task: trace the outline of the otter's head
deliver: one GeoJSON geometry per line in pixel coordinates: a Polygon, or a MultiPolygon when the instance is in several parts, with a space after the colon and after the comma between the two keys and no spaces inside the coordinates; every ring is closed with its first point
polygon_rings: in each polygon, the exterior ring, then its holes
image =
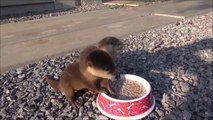
{"type": "Polygon", "coordinates": [[[105,51],[110,53],[113,52],[120,52],[122,50],[123,44],[120,40],[114,37],[109,36],[104,38],[98,43],[98,48],[99,48],[105,51]]]}
{"type": "Polygon", "coordinates": [[[115,74],[115,66],[113,61],[111,57],[105,52],[101,50],[96,50],[92,52],[91,52],[86,59],[87,59],[86,62],[86,67],[88,68],[86,68],[89,73],[95,76],[108,79],[113,79],[115,74]]]}

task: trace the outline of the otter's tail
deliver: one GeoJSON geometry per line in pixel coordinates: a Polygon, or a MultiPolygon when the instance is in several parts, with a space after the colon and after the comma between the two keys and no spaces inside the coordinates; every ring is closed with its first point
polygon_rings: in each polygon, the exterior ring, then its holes
{"type": "Polygon", "coordinates": [[[50,86],[56,91],[59,91],[60,90],[59,85],[59,81],[58,81],[51,79],[47,76],[45,78],[50,86]]]}

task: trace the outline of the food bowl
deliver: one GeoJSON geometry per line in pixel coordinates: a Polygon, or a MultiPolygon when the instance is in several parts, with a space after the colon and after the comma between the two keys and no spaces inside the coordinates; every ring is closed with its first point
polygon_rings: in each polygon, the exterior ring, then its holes
{"type": "Polygon", "coordinates": [[[149,83],[144,79],[141,77],[135,75],[127,74],[123,74],[125,75],[121,75],[121,80],[131,80],[136,81],[140,83],[144,86],[145,90],[146,91],[144,95],[138,98],[129,100],[122,100],[113,98],[104,93],[99,93],[97,99],[97,106],[101,113],[113,119],[140,119],[145,117],[151,113],[155,106],[155,101],[154,97],[151,93],[151,87],[149,83]]]}

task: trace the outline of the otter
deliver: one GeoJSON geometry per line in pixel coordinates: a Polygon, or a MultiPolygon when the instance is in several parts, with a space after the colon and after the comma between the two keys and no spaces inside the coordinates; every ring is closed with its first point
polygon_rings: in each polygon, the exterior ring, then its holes
{"type": "MultiPolygon", "coordinates": [[[[88,47],[85,49],[80,53],[80,57],[75,60],[75,62],[79,62],[85,59],[83,58],[85,57],[81,57],[84,56],[89,53],[90,50],[98,49],[106,52],[110,55],[114,62],[118,59],[117,58],[123,47],[123,43],[117,38],[112,36],[108,36],[106,37],[105,37],[99,41],[96,45],[88,47]]],[[[96,85],[97,88],[102,89],[103,92],[109,92],[114,94],[114,93],[109,86],[109,79],[102,79],[98,81],[96,85]],[[105,89],[106,88],[108,89],[105,89]]],[[[83,93],[82,94],[86,92],[88,90],[82,90],[83,93]]],[[[89,91],[87,92],[91,93],[93,92],[89,91]]]]}
{"type": "MultiPolygon", "coordinates": [[[[75,92],[86,88],[86,89],[97,92],[102,92],[103,88],[109,89],[109,86],[100,86],[99,80],[101,82],[103,78],[103,81],[114,78],[115,70],[115,66],[113,61],[111,57],[105,52],[101,50],[97,49],[93,47],[87,47],[81,55],[81,62],[75,62],[70,64],[64,69],[60,78],[59,81],[53,80],[46,76],[46,79],[48,83],[53,89],[62,93],[71,103],[73,107],[77,107],[78,106],[74,97],[75,92]]],[[[112,90],[107,90],[112,93],[112,90]]]]}
{"type": "MultiPolygon", "coordinates": [[[[116,61],[119,53],[121,52],[123,47],[123,43],[118,39],[116,37],[108,36],[106,37],[105,37],[99,41],[96,45],[93,46],[93,49],[97,48],[98,49],[102,50],[106,52],[111,56],[114,61],[116,61]]],[[[80,60],[81,59],[77,58],[76,57],[75,62],[80,62],[80,60]]],[[[82,51],[85,52],[85,50],[82,51]]]]}
{"type": "Polygon", "coordinates": [[[98,42],[97,47],[98,48],[101,50],[102,50],[108,53],[113,59],[115,62],[117,59],[118,55],[121,51],[123,47],[123,44],[118,38],[110,36],[106,36],[108,37],[105,37],[101,40],[98,42]]]}

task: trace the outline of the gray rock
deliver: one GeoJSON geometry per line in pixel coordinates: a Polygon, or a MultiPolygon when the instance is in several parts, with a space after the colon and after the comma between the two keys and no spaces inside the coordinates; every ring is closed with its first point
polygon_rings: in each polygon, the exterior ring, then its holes
{"type": "Polygon", "coordinates": [[[87,111],[87,115],[90,117],[92,117],[93,114],[95,114],[91,111],[87,111]]]}
{"type": "Polygon", "coordinates": [[[72,107],[70,106],[66,106],[63,110],[63,112],[68,113],[66,112],[71,112],[72,111],[72,107]]]}
{"type": "Polygon", "coordinates": [[[8,94],[10,93],[10,90],[6,88],[5,89],[5,93],[8,94]]]}
{"type": "Polygon", "coordinates": [[[15,95],[11,95],[10,98],[11,100],[15,100],[14,101],[18,99],[19,98],[15,95]]]}
{"type": "Polygon", "coordinates": [[[54,75],[54,77],[53,78],[57,80],[59,79],[59,76],[58,75],[54,75]]]}
{"type": "Polygon", "coordinates": [[[183,104],[185,102],[182,100],[178,100],[180,99],[176,100],[176,107],[177,107],[183,104]]]}
{"type": "Polygon", "coordinates": [[[1,108],[0,113],[2,117],[6,117],[7,116],[7,112],[6,109],[2,109],[1,108]]]}
{"type": "Polygon", "coordinates": [[[182,77],[183,80],[187,82],[189,81],[189,78],[187,77],[183,74],[182,77]]]}
{"type": "Polygon", "coordinates": [[[154,110],[149,116],[150,119],[159,119],[158,115],[154,110]]]}
{"type": "Polygon", "coordinates": [[[84,109],[84,107],[80,107],[79,112],[79,116],[82,116],[84,109]]]}
{"type": "Polygon", "coordinates": [[[92,103],[93,108],[94,107],[96,107],[96,102],[94,100],[92,103]]]}
{"type": "Polygon", "coordinates": [[[86,102],[84,105],[85,107],[90,108],[92,105],[92,103],[90,102],[86,102]]]}
{"type": "Polygon", "coordinates": [[[29,84],[28,82],[23,82],[23,84],[22,84],[24,88],[28,88],[29,84]]]}
{"type": "Polygon", "coordinates": [[[17,99],[21,99],[24,95],[25,93],[21,91],[17,91],[16,96],[19,98],[17,99]]]}
{"type": "Polygon", "coordinates": [[[165,117],[165,120],[177,120],[176,116],[172,113],[171,113],[165,117]]]}
{"type": "Polygon", "coordinates": [[[156,111],[160,117],[164,117],[165,113],[161,110],[160,109],[156,110],[156,111]]]}
{"type": "Polygon", "coordinates": [[[63,113],[61,114],[60,115],[63,120],[69,120],[71,118],[75,118],[75,115],[74,117],[72,113],[63,113]]]}
{"type": "Polygon", "coordinates": [[[19,74],[20,74],[24,71],[24,67],[19,67],[21,68],[16,69],[16,73],[19,74]]]}
{"type": "Polygon", "coordinates": [[[38,104],[42,102],[43,100],[41,96],[35,96],[33,99],[33,103],[36,104],[38,104]]]}
{"type": "Polygon", "coordinates": [[[170,102],[171,100],[169,99],[171,99],[168,95],[164,93],[163,96],[162,100],[161,101],[163,106],[165,107],[169,107],[170,102]]]}
{"type": "Polygon", "coordinates": [[[41,83],[36,83],[34,84],[37,88],[41,87],[41,83]]]}
{"type": "Polygon", "coordinates": [[[182,110],[188,109],[188,107],[189,105],[183,102],[183,104],[182,104],[178,107],[182,110]]]}
{"type": "Polygon", "coordinates": [[[108,120],[109,118],[103,115],[99,115],[98,118],[98,120],[108,120]]]}
{"type": "Polygon", "coordinates": [[[17,113],[17,117],[21,118],[25,118],[24,117],[26,113],[22,110],[24,109],[20,108],[17,113]]]}
{"type": "Polygon", "coordinates": [[[11,97],[10,98],[9,96],[5,98],[9,101],[11,101],[11,97]]]}
{"type": "Polygon", "coordinates": [[[82,117],[78,116],[80,117],[75,118],[75,120],[83,120],[82,117]]]}
{"type": "Polygon", "coordinates": [[[190,88],[188,84],[189,83],[181,82],[179,83],[183,92],[189,92],[190,88]]]}
{"type": "Polygon", "coordinates": [[[45,115],[45,113],[40,111],[39,111],[37,115],[41,118],[43,118],[45,115]]]}
{"type": "Polygon", "coordinates": [[[172,82],[175,86],[176,85],[179,83],[177,80],[172,80],[172,82]]]}
{"type": "Polygon", "coordinates": [[[211,109],[207,109],[209,110],[205,111],[205,116],[209,117],[213,117],[213,111],[211,109]]]}
{"type": "Polygon", "coordinates": [[[190,120],[192,115],[192,113],[186,110],[184,110],[183,113],[183,119],[186,120],[190,120]]]}
{"type": "Polygon", "coordinates": [[[22,75],[18,75],[18,79],[19,78],[21,79],[25,77],[25,74],[20,74],[22,75]]]}
{"type": "Polygon", "coordinates": [[[66,116],[70,118],[74,118],[77,117],[77,112],[70,112],[72,113],[67,113],[67,115],[66,116]]]}
{"type": "Polygon", "coordinates": [[[89,120],[89,117],[88,116],[84,116],[83,119],[84,120],[89,120]]]}

